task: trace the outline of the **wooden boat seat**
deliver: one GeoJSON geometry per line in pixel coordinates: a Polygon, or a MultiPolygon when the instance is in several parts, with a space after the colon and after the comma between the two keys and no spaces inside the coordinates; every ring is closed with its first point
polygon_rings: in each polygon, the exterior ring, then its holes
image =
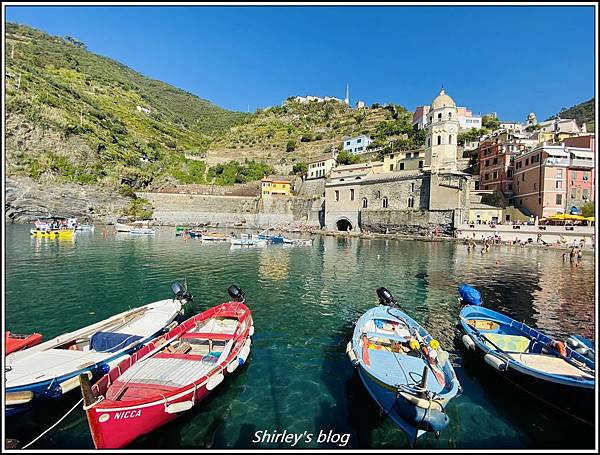
{"type": "Polygon", "coordinates": [[[499,328],[499,324],[493,321],[487,320],[468,320],[468,324],[479,330],[495,330],[499,328]]]}
{"type": "MultiPolygon", "coordinates": [[[[530,339],[526,337],[517,335],[511,335],[492,333],[484,333],[482,334],[502,350],[507,352],[522,353],[527,352],[530,344],[530,339]]],[[[487,341],[484,340],[487,346],[495,350],[497,348],[487,341]]]]}
{"type": "Polygon", "coordinates": [[[143,399],[162,393],[167,393],[176,389],[176,387],[156,384],[151,384],[130,382],[126,384],[117,380],[111,386],[107,391],[106,399],[116,401],[116,400],[125,401],[143,399]]]}
{"type": "Polygon", "coordinates": [[[510,357],[526,366],[539,371],[550,374],[554,374],[579,378],[584,379],[592,379],[594,376],[583,371],[561,358],[549,355],[521,353],[519,354],[510,354],[510,357]]]}
{"type": "Polygon", "coordinates": [[[187,339],[196,339],[217,340],[222,340],[226,341],[234,338],[234,334],[220,333],[206,333],[199,332],[197,333],[187,333],[182,336],[182,340],[187,339]]]}

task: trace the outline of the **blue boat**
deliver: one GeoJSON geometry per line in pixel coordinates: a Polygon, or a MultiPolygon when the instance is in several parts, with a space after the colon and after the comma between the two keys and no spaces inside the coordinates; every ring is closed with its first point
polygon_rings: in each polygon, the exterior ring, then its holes
{"type": "Polygon", "coordinates": [[[460,312],[460,326],[463,332],[462,342],[466,348],[480,354],[486,363],[515,385],[559,409],[588,422],[594,412],[595,364],[593,357],[588,357],[571,348],[569,344],[553,338],[525,324],[493,310],[483,307],[478,303],[465,302],[464,297],[473,294],[463,292],[471,286],[463,285],[459,290],[464,305],[460,312]]]}
{"type": "Polygon", "coordinates": [[[379,288],[377,292],[380,300],[380,306],[370,309],[360,317],[356,324],[352,340],[347,345],[346,352],[353,365],[358,369],[359,376],[370,394],[390,419],[407,434],[411,448],[416,443],[417,438],[428,432],[433,432],[437,438],[449,422],[445,409],[449,401],[461,392],[459,382],[446,352],[441,349],[438,341],[432,338],[423,327],[401,310],[390,293],[384,288],[379,288]]]}

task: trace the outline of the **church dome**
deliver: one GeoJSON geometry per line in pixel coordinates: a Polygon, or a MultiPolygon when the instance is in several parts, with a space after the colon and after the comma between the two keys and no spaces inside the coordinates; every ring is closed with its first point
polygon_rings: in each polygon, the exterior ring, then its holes
{"type": "Polygon", "coordinates": [[[441,89],[440,93],[433,101],[431,108],[433,110],[445,107],[451,107],[456,108],[456,105],[454,101],[450,96],[446,95],[444,89],[441,89]]]}

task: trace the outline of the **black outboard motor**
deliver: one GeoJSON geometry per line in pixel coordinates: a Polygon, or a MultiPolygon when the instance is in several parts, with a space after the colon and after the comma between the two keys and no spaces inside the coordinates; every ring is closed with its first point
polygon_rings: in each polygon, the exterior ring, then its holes
{"type": "Polygon", "coordinates": [[[377,294],[378,295],[380,304],[383,305],[395,306],[396,304],[395,300],[393,296],[386,288],[382,287],[376,290],[377,294]]]}
{"type": "Polygon", "coordinates": [[[228,293],[233,300],[234,301],[240,302],[244,302],[245,300],[245,295],[243,291],[237,286],[235,285],[231,285],[227,290],[228,293]]]}
{"type": "Polygon", "coordinates": [[[174,281],[171,285],[171,289],[173,293],[178,300],[182,300],[193,301],[193,295],[186,290],[185,286],[181,283],[177,281],[174,281]]]}

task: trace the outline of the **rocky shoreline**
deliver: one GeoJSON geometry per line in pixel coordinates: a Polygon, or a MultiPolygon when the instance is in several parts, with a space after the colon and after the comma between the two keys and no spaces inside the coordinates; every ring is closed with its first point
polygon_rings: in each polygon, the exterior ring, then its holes
{"type": "Polygon", "coordinates": [[[5,181],[5,223],[29,223],[40,217],[52,215],[70,217],[76,217],[83,222],[97,222],[110,223],[115,221],[125,208],[129,206],[131,199],[122,196],[113,189],[94,185],[84,185],[72,183],[42,182],[37,182],[30,178],[22,176],[6,176],[5,181]]]}

